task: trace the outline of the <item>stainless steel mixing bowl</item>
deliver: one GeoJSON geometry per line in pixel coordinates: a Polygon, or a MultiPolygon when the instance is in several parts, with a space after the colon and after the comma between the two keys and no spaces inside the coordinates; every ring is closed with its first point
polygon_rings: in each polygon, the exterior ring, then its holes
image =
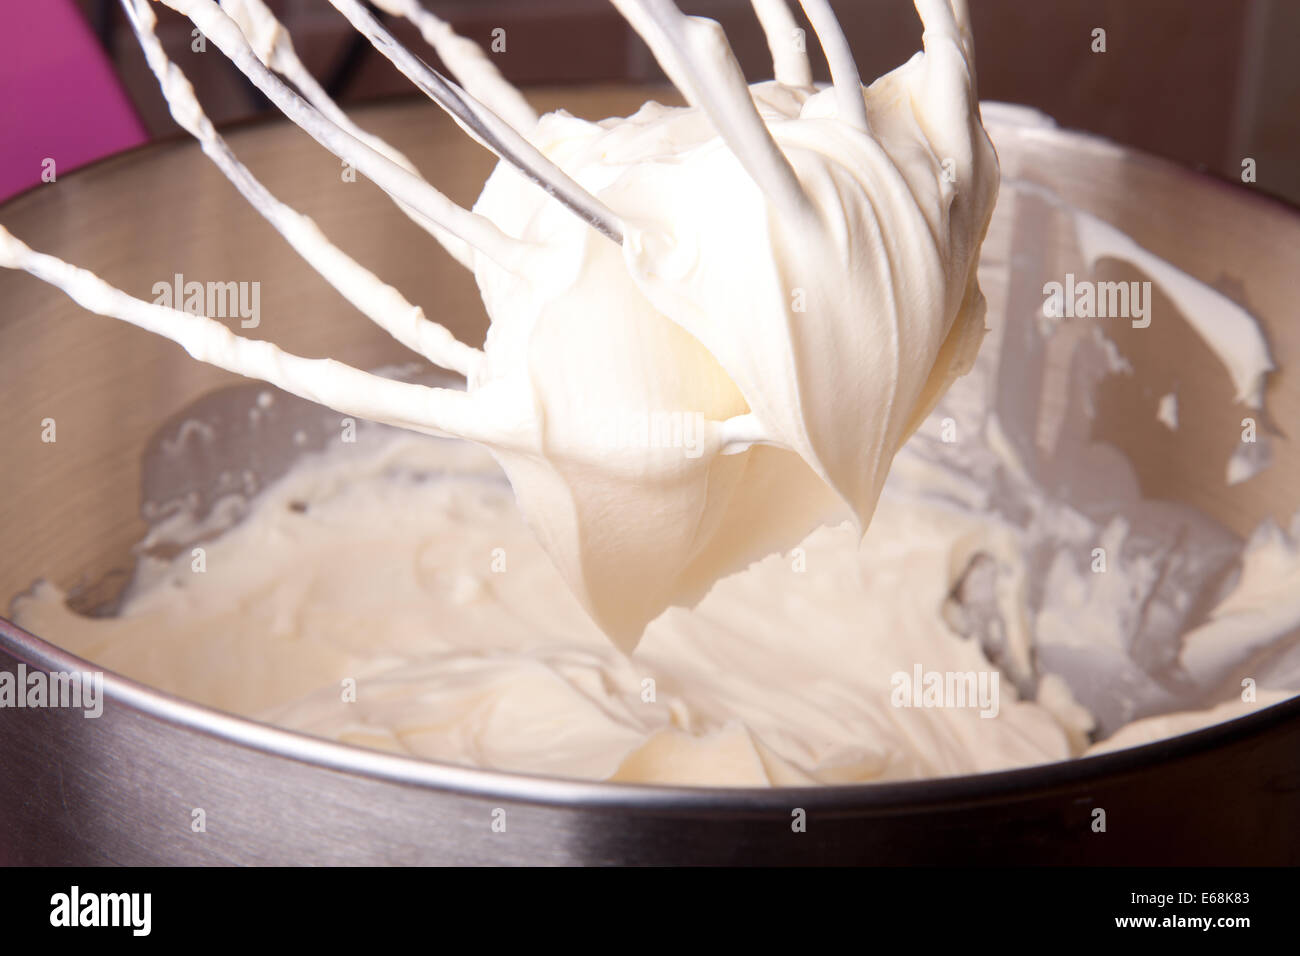
{"type": "MultiPolygon", "coordinates": [[[[1300,862],[1300,698],[1203,731],[1122,752],[1010,772],[908,783],[764,791],[643,787],[547,779],[438,765],[325,742],[219,713],[108,673],[102,718],[67,709],[0,709],[0,863],[164,863],[1043,862],[1300,862]],[[1092,832],[1092,810],[1107,810],[1107,832],[1092,832]],[[807,811],[805,833],[790,826],[796,807],[807,811]],[[191,827],[201,807],[207,830],[191,827]]],[[[239,380],[193,361],[168,342],[83,310],[31,277],[0,271],[0,600],[50,576],[90,610],[112,599],[145,526],[139,509],[144,452],[162,425],[200,397],[239,380]],[[57,442],[40,440],[46,418],[57,422],[57,442]]],[[[189,142],[176,140],[123,155],[35,189],[0,207],[0,221],[31,245],[87,267],[139,297],[174,275],[262,281],[262,335],[298,352],[374,367],[408,360],[407,354],[349,309],[228,186],[189,142]]],[[[1281,372],[1272,376],[1267,399],[1277,426],[1295,421],[1300,405],[1300,323],[1300,215],[1284,206],[1152,158],[1067,131],[1002,124],[992,129],[1005,174],[1033,180],[1120,227],[1154,252],[1227,292],[1262,318],[1281,372]]],[[[1183,322],[1169,322],[1140,331],[1109,327],[1136,374],[1110,382],[1099,398],[1095,434],[1132,458],[1145,496],[1194,504],[1242,535],[1267,515],[1286,520],[1300,502],[1300,443],[1279,437],[1271,470],[1235,490],[1224,485],[1221,466],[1238,434],[1241,411],[1220,365],[1183,322]],[[1181,383],[1182,428],[1175,439],[1137,406],[1181,383]]],[[[479,341],[486,326],[472,281],[365,182],[342,183],[338,162],[281,122],[232,130],[231,143],[277,195],[314,216],[326,230],[468,341],[479,341]]],[[[491,161],[428,105],[401,101],[364,110],[363,124],[392,140],[456,200],[472,201],[491,161]]],[[[0,669],[87,670],[94,666],[0,619],[0,669]]],[[[594,117],[627,113],[646,98],[647,90],[565,90],[538,94],[539,105],[594,117]]],[[[1025,393],[1026,408],[1045,399],[1025,393]]]]}

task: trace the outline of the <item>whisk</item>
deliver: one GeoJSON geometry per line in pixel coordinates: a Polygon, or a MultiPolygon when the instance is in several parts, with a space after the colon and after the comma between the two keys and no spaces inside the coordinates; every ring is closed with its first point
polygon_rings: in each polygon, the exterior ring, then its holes
{"type": "MultiPolygon", "coordinates": [[[[782,535],[806,532],[821,519],[821,491],[830,488],[865,528],[893,455],[954,376],[970,366],[982,327],[982,304],[974,269],[996,192],[996,160],[978,118],[966,0],[913,0],[924,25],[924,53],[883,79],[873,108],[829,0],[799,0],[831,68],[831,89],[816,93],[800,27],[785,0],[750,0],[771,52],[775,83],[789,103],[817,104],[807,126],[827,136],[836,157],[798,141],[779,144],[768,121],[805,122],[799,108],[782,115],[749,86],[718,22],[683,14],[671,0],[611,0],[737,166],[734,176],[748,177],[743,215],[769,226],[795,272],[810,277],[817,315],[794,315],[784,302],[786,275],[770,279],[762,316],[733,316],[740,325],[711,324],[708,316],[735,306],[711,286],[671,318],[724,372],[735,398],[719,415],[704,416],[694,461],[669,463],[651,453],[602,473],[581,465],[540,476],[536,463],[562,444],[531,383],[504,382],[490,351],[470,347],[330,241],[311,219],[275,198],[237,158],[200,106],[190,83],[159,42],[152,0],[120,0],[174,117],[243,196],[316,271],[372,322],[429,362],[466,377],[465,391],[399,382],[327,359],[308,359],[236,334],[215,319],[131,297],[83,269],[31,249],[0,226],[0,265],[24,270],[60,288],[88,310],[128,322],[178,342],[193,357],[355,416],[484,444],[503,460],[512,481],[595,483],[571,490],[574,505],[558,515],[519,495],[534,524],[559,523],[539,534],[602,628],[636,639],[645,623],[680,596],[677,577],[696,573],[707,583],[774,547],[758,513],[803,462],[797,496],[807,514],[782,526],[782,535]],[[631,475],[650,476],[620,506],[632,525],[646,506],[630,499],[651,488],[677,488],[677,497],[658,506],[681,517],[680,535],[592,534],[611,514],[594,492],[631,475]],[[613,583],[590,585],[625,565],[654,586],[630,596],[613,583]],[[713,459],[749,451],[758,444],[784,454],[711,471],[713,459]],[[727,502],[707,533],[699,515],[706,501],[727,502]],[[755,493],[734,492],[742,473],[755,493]],[[609,554],[573,556],[590,545],[609,554]],[[856,415],[846,435],[844,409],[856,415]]],[[[357,126],[305,69],[284,27],[262,0],[156,0],[188,18],[287,118],[377,186],[466,269],[544,284],[553,265],[545,242],[509,234],[492,217],[454,204],[394,147],[357,126]]],[[[391,63],[481,145],[603,244],[609,269],[644,261],[646,249],[674,250],[672,228],[620,213],[545,155],[534,140],[540,118],[480,49],[414,0],[374,0],[385,12],[411,21],[456,79],[444,74],[401,45],[359,0],[327,0],[391,63]]],[[[752,285],[742,265],[727,260],[720,284],[752,285]]],[[[645,292],[624,281],[638,308],[652,309],[645,292]]],[[[708,588],[692,583],[694,600],[708,588]]]]}
{"type": "MultiPolygon", "coordinates": [[[[287,31],[262,0],[160,0],[185,17],[296,125],[375,183],[461,263],[471,269],[473,251],[514,272],[528,270],[528,245],[503,234],[491,221],[456,204],[428,182],[401,152],[355,125],[299,60],[287,31]]],[[[456,389],[434,389],[397,382],[328,360],[305,359],[265,342],[237,337],[216,320],[131,297],[76,266],[29,249],[0,226],[0,264],[27,272],[64,290],[84,307],[170,338],[202,361],[263,380],[347,414],[379,419],[427,433],[499,443],[503,425],[474,410],[472,396],[456,389]]],[[[457,84],[404,47],[358,0],[328,0],[368,41],[465,131],[609,240],[622,244],[626,227],[617,214],[567,175],[527,140],[537,115],[480,48],[414,0],[377,0],[384,12],[409,19],[461,80],[457,84]]],[[[175,119],[257,211],[358,310],[423,359],[472,379],[483,352],[463,344],[390,285],[331,243],[309,218],[276,199],[236,157],[202,109],[184,72],[169,59],[157,35],[151,0],[120,0],[175,119]]],[[[793,171],[762,122],[734,56],[703,60],[694,54],[702,35],[721,36],[718,23],[684,15],[670,0],[612,0],[619,11],[648,44],[669,77],[692,104],[704,110],[771,200],[787,213],[807,217],[809,210],[793,171]]],[[[868,129],[859,76],[841,29],[827,0],[803,0],[802,4],[826,51],[844,117],[860,129],[868,129]]],[[[784,0],[752,0],[773,57],[777,82],[807,88],[813,79],[799,29],[784,0]]],[[[739,417],[726,424],[725,451],[739,451],[755,439],[752,419],[739,417]]]]}

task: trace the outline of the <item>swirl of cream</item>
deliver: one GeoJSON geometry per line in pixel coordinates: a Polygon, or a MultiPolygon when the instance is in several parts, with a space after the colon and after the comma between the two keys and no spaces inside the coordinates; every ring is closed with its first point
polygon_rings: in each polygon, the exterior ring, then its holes
{"type": "MultiPolygon", "coordinates": [[[[776,550],[795,546],[814,526],[847,513],[865,531],[894,455],[953,380],[970,368],[983,333],[984,301],[976,280],[978,253],[994,206],[999,178],[996,156],[981,123],[974,83],[971,42],[961,5],[917,0],[926,29],[923,51],[864,90],[865,124],[844,107],[841,82],[824,91],[765,82],[748,90],[765,127],[796,175],[803,202],[782,205],[750,175],[756,159],[719,135],[717,119],[698,108],[647,104],[633,116],[590,123],[561,112],[543,116],[530,137],[543,154],[620,216],[627,230],[621,251],[533,188],[511,166],[498,165],[474,208],[506,233],[546,251],[548,268],[511,273],[479,254],[474,270],[491,322],[482,363],[470,381],[471,395],[490,400],[531,441],[494,449],[535,532],[593,618],[624,650],[634,648],[645,625],[670,605],[696,603],[717,580],[776,550]]],[[[705,31],[691,53],[708,60],[705,31]]]]}

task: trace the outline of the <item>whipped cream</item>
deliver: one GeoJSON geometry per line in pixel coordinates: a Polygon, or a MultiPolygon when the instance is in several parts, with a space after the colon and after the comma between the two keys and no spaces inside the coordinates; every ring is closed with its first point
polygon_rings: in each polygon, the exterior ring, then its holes
{"type": "MultiPolygon", "coordinates": [[[[156,524],[122,605],[113,617],[83,617],[71,611],[61,590],[43,581],[13,603],[17,622],[96,664],[199,703],[333,740],[444,762],[563,777],[706,786],[778,786],[895,780],[1000,770],[1087,755],[1191,730],[1284,699],[1300,686],[1300,667],[1257,668],[1260,653],[1300,661],[1300,642],[1277,639],[1298,626],[1299,529],[1263,531],[1246,551],[1241,577],[1205,623],[1173,641],[1173,651],[1193,679],[1178,699],[1144,701],[1140,648],[1117,646],[1103,632],[1085,633],[1093,668],[1062,675],[1043,666],[1053,648],[1056,604],[1092,581],[1088,570],[1052,567],[1049,602],[1037,611],[1029,595],[1038,579],[1029,562],[1047,546],[1067,554],[1081,518],[1023,530],[997,511],[957,506],[946,466],[925,461],[923,435],[904,451],[910,467],[891,479],[862,548],[852,522],[820,528],[795,547],[720,581],[694,610],[672,608],[653,622],[631,657],[613,647],[574,598],[524,522],[503,475],[489,455],[471,444],[369,430],[355,443],[310,456],[251,501],[238,493],[219,500],[205,519],[181,509],[156,524]],[[1079,698],[1100,675],[1116,676],[1131,693],[1126,716],[1143,713],[1110,736],[1079,698]],[[1262,683],[1256,698],[1198,710],[1245,662],[1262,683]],[[956,679],[972,690],[966,699],[926,698],[918,673],[956,679]],[[971,569],[995,567],[992,604],[982,603],[971,569]],[[1016,653],[1015,622],[1026,622],[1029,657],[1016,653]],[[996,619],[1009,625],[1000,648],[983,628],[996,619]],[[202,572],[195,572],[193,543],[203,546],[202,572]]],[[[1089,611],[1122,615],[1140,604],[1142,595],[1098,594],[1089,611]]],[[[1018,506],[1039,507],[1028,490],[1018,506]]]]}
{"type": "Polygon", "coordinates": [[[58,590],[44,583],[13,607],[19,624],[102,666],[200,703],[336,740],[443,761],[557,776],[683,784],[756,786],[909,778],[997,769],[1066,758],[1076,752],[1066,732],[1045,708],[1017,701],[1014,687],[1001,686],[996,716],[981,718],[979,709],[895,708],[891,677],[914,668],[989,672],[978,643],[953,636],[938,613],[948,591],[950,551],[979,527],[979,519],[940,506],[885,500],[862,548],[851,523],[817,530],[793,554],[774,555],[719,583],[694,610],[672,609],[651,624],[633,657],[611,646],[567,588],[525,524],[493,460],[468,444],[367,433],[356,444],[304,463],[257,499],[244,521],[205,546],[204,573],[194,573],[190,548],[169,562],[146,559],[116,617],[93,619],[71,613],[58,590]]]}
{"type": "Polygon", "coordinates": [[[527,517],[577,595],[606,633],[630,650],[646,623],[671,604],[693,605],[721,577],[776,549],[790,547],[829,516],[846,511],[865,530],[894,454],[954,378],[969,367],[983,331],[983,301],[975,276],[976,255],[996,194],[996,160],[976,117],[951,130],[922,95],[933,95],[934,68],[924,54],[874,84],[865,95],[870,134],[835,119],[836,90],[814,93],[764,83],[752,92],[766,125],[792,164],[811,206],[811,222],[780,215],[699,111],[648,104],[630,118],[594,124],[561,113],[544,116],[532,136],[541,148],[630,224],[621,254],[534,191],[510,166],[498,166],[475,207],[505,231],[558,251],[546,283],[513,275],[482,259],[475,272],[492,324],[471,394],[517,393],[536,439],[523,449],[495,447],[527,517]],[[601,441],[609,421],[639,416],[736,423],[749,448],[724,455],[728,427],[704,432],[701,450],[601,441]],[[944,160],[954,164],[954,181],[944,178],[944,160]]]}
{"type": "MultiPolygon", "coordinates": [[[[757,5],[784,81],[746,86],[719,26],[662,4],[616,2],[690,102],[684,109],[648,104],[634,116],[593,123],[558,112],[535,120],[504,92],[504,81],[415,6],[393,2],[392,10],[415,17],[467,83],[463,101],[479,117],[500,110],[503,141],[559,176],[552,191],[503,161],[471,212],[454,207],[398,154],[349,124],[306,77],[285,35],[261,0],[167,0],[186,14],[301,126],[377,182],[473,268],[491,324],[482,353],[462,346],[391,288],[332,246],[311,221],[273,199],[227,149],[156,39],[148,3],[134,4],[134,24],[176,118],[288,241],[370,318],[428,359],[467,376],[467,391],[422,388],[283,353],[268,343],[241,340],[216,322],[133,300],[86,272],[34,251],[0,229],[0,261],[60,285],[83,305],[173,338],[196,357],[349,413],[431,434],[465,437],[491,449],[507,472],[523,513],[574,594],[603,631],[624,650],[634,648],[646,624],[672,605],[692,606],[722,577],[803,538],[813,527],[847,515],[865,531],[894,455],[953,379],[969,368],[982,335],[984,302],[976,276],[978,252],[997,194],[997,160],[978,116],[968,23],[948,2],[918,2],[926,49],[864,90],[827,4],[805,4],[833,66],[834,86],[821,92],[802,84],[808,75],[776,4],[757,5]],[[611,421],[688,421],[696,434],[690,444],[608,439],[611,421]],[[582,218],[555,196],[575,190],[594,218],[582,218]],[[616,224],[621,246],[590,226],[595,217],[616,224]],[[279,84],[273,70],[296,82],[306,100],[279,84]]],[[[331,0],[363,32],[380,30],[355,0],[331,0]]],[[[399,68],[429,77],[382,44],[399,68]]]]}
{"type": "MultiPolygon", "coordinates": [[[[652,783],[749,786],[880,781],[988,771],[1079,757],[1179,734],[1282,701],[1300,688],[1300,519],[1287,528],[1268,521],[1244,543],[1191,509],[1139,497],[1131,467],[1091,443],[1092,391],[1132,371],[1095,327],[1080,336],[1062,320],[1035,324],[1016,311],[1017,290],[1042,281],[1014,252],[1021,231],[1075,224],[1076,211],[1014,185],[1004,191],[981,254],[980,283],[989,292],[988,335],[971,372],[955,383],[899,453],[863,545],[851,521],[821,527],[793,548],[720,580],[693,610],[672,607],[650,624],[635,654],[623,655],[600,632],[529,530],[499,467],[482,447],[362,428],[356,445],[337,444],[337,421],[322,414],[319,432],[334,442],[258,495],[236,480],[241,464],[197,507],[184,495],[145,503],[155,520],[129,590],[114,617],[79,617],[59,590],[44,581],[13,604],[18,623],[97,663],[186,698],[307,733],[427,759],[539,774],[652,783]],[[1028,403],[1006,377],[1042,381],[1067,404],[1028,403]],[[202,573],[194,572],[193,546],[205,548],[202,573]],[[948,681],[970,689],[963,699],[946,694],[948,681]],[[1025,218],[1026,201],[1048,220],[1025,218]],[[1072,354],[1048,360],[1063,341],[1072,354]],[[945,691],[927,696],[932,677],[945,691]]],[[[163,461],[183,459],[216,440],[201,413],[158,443],[163,461]]],[[[287,411],[267,392],[259,393],[249,429],[287,411]]],[[[1191,276],[1166,269],[1191,301],[1210,301],[1191,276]]],[[[682,451],[698,436],[682,427],[682,451]]]]}
{"type": "MultiPolygon", "coordinates": [[[[175,116],[250,202],[360,311],[428,361],[464,375],[467,388],[430,387],[292,355],[236,336],[214,321],[142,302],[0,230],[0,261],[57,285],[86,307],[172,338],[196,357],[359,417],[476,445],[407,436],[307,462],[250,504],[231,500],[188,531],[211,530],[248,508],[247,518],[205,547],[201,574],[183,551],[173,562],[144,557],[117,618],[80,619],[48,582],[14,602],[18,623],[102,665],[196,701],[332,738],[452,762],[562,776],[708,785],[836,783],[976,772],[1060,759],[1182,731],[1280,700],[1300,687],[1299,529],[1265,525],[1246,545],[1189,510],[1140,500],[1131,472],[1087,444],[1088,386],[1125,363],[1101,333],[1081,336],[1062,399],[1083,404],[1046,423],[999,401],[1000,369],[1042,359],[1033,326],[995,309],[994,350],[983,349],[986,287],[1007,285],[1008,249],[982,250],[998,191],[997,161],[981,121],[964,3],[919,0],[925,51],[865,89],[826,3],[804,3],[831,64],[833,87],[815,90],[783,4],[755,0],[774,55],[776,81],[746,87],[717,25],[655,2],[616,1],[690,103],[592,123],[560,112],[537,118],[481,56],[412,2],[381,0],[385,9],[413,19],[464,83],[452,91],[504,156],[472,211],[457,208],[394,149],[352,124],[302,69],[283,30],[260,0],[171,0],[301,127],[374,180],[476,277],[492,324],[483,350],[470,349],[335,246],[310,220],[274,199],[232,154],[155,38],[149,3],[137,0],[132,20],[175,116]],[[1059,475],[1068,470],[1084,501],[1066,500],[1059,475]],[[1188,598],[1205,590],[1216,598],[1206,616],[1188,598]],[[1100,549],[1115,573],[1087,567],[1100,549]],[[968,674],[972,698],[948,699],[968,674]],[[1259,692],[1234,701],[1243,679],[1259,692]]],[[[1028,183],[1014,183],[1009,207],[1029,196],[1069,215],[1084,259],[1124,258],[1153,278],[1224,361],[1243,406],[1261,408],[1271,356],[1250,314],[1102,222],[1028,183]]],[[[366,34],[380,35],[357,0],[330,0],[366,34]]],[[[427,81],[418,64],[393,54],[398,68],[427,81]]],[[[1230,478],[1263,463],[1228,464],[1230,478]]]]}

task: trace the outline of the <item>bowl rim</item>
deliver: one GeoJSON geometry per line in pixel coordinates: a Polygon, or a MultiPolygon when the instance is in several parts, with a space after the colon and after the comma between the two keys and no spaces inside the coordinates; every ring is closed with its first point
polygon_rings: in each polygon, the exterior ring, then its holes
{"type": "Polygon", "coordinates": [[[172,729],[196,732],[262,754],[385,782],[479,798],[549,806],[696,812],[742,809],[758,813],[787,812],[791,806],[822,809],[907,810],[981,802],[992,798],[1040,795],[1104,779],[1109,781],[1191,758],[1227,745],[1259,739],[1278,726],[1300,726],[1300,695],[1198,730],[1115,751],[999,771],[908,780],[790,787],[712,787],[599,781],[471,767],[380,751],[288,730],[191,701],[135,681],[68,652],[0,617],[0,653],[45,671],[102,673],[105,710],[111,704],[153,719],[172,729]]]}
{"type": "MultiPolygon", "coordinates": [[[[1189,732],[1114,751],[998,771],[894,781],[788,787],[713,787],[600,781],[479,768],[381,751],[292,731],[181,698],[106,669],[34,635],[0,613],[0,653],[42,670],[103,673],[103,704],[122,707],[176,729],[194,732],[273,757],[390,783],[484,799],[502,799],[514,803],[590,809],[633,809],[696,814],[725,809],[763,813],[787,812],[791,806],[838,810],[906,811],[979,802],[1001,797],[1030,798],[1084,784],[1147,772],[1229,745],[1260,739],[1278,727],[1300,724],[1300,694],[1244,715],[1189,732]]],[[[1085,132],[1060,127],[1044,113],[1042,124],[990,123],[1077,148],[1122,153],[1128,161],[1149,165],[1206,187],[1233,192],[1239,199],[1300,215],[1300,205],[1219,176],[1085,132]]],[[[62,174],[60,178],[78,176],[112,163],[139,161],[182,146],[199,147],[182,131],[105,156],[62,174]]],[[[288,120],[275,113],[219,124],[223,132],[239,134],[288,120]]],[[[421,99],[418,94],[403,94],[358,104],[357,111],[390,108],[421,99]]],[[[0,201],[0,214],[40,193],[39,183],[0,201]]],[[[654,84],[610,83],[594,85],[609,89],[659,89],[654,84]]]]}

